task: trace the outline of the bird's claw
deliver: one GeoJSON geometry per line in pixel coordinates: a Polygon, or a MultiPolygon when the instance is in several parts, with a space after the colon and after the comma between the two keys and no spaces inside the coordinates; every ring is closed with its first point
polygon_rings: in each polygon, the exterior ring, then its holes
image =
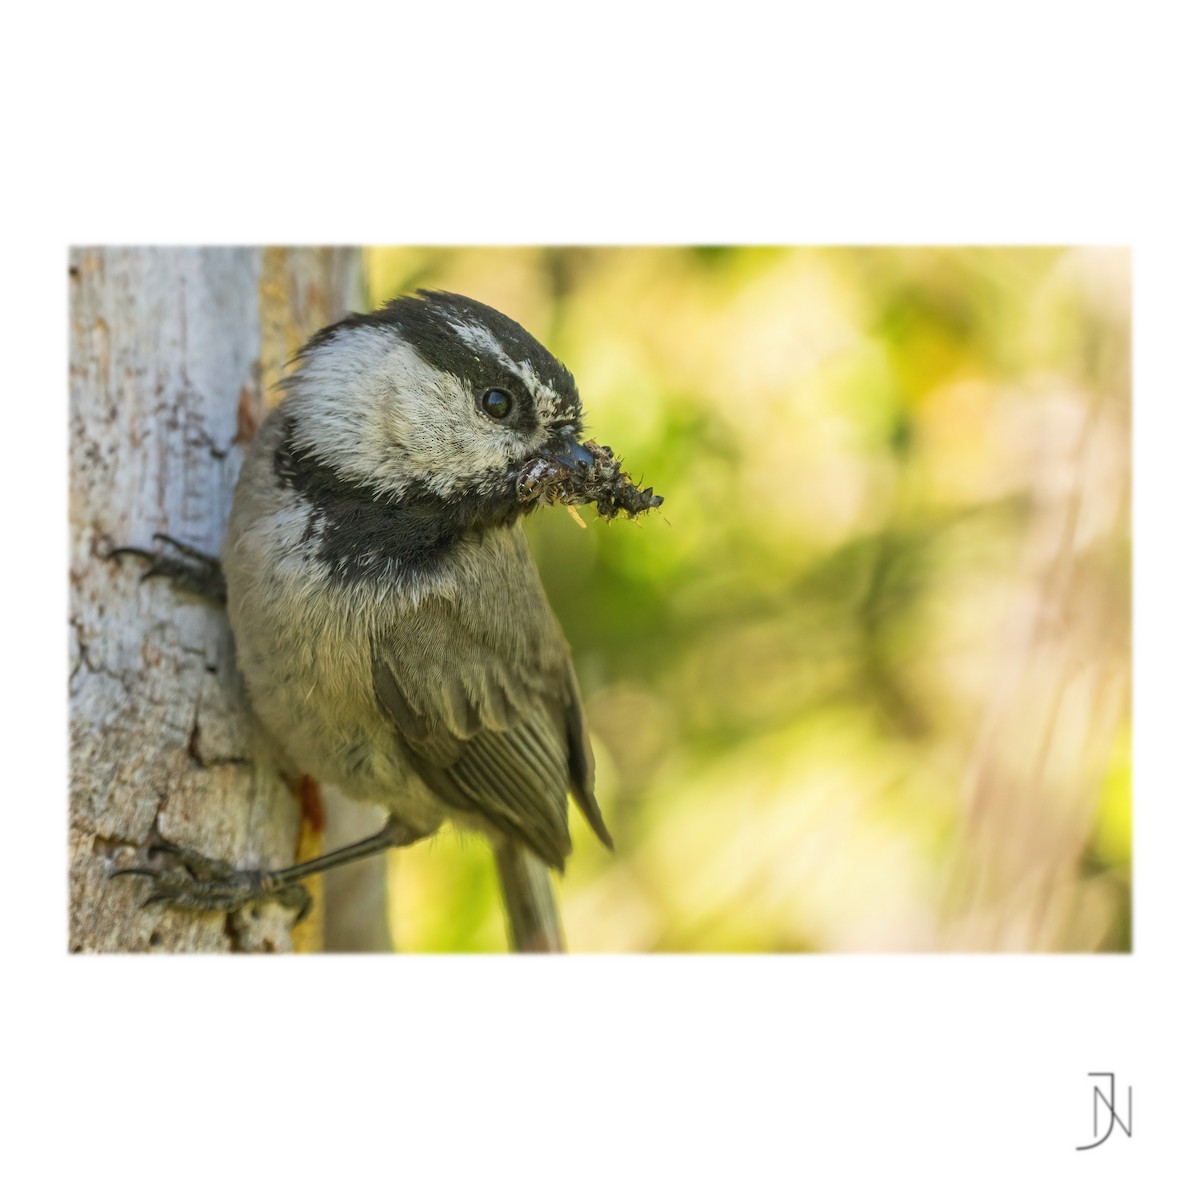
{"type": "Polygon", "coordinates": [[[254,869],[236,868],[221,860],[206,856],[157,837],[146,846],[144,859],[109,871],[109,879],[121,876],[140,876],[152,881],[151,891],[141,900],[141,909],[159,903],[187,911],[231,913],[264,900],[272,900],[296,912],[295,922],[302,921],[311,909],[311,896],[302,883],[274,885],[270,872],[254,869]]]}
{"type": "Polygon", "coordinates": [[[223,572],[218,558],[196,549],[166,534],[154,533],[153,540],[162,543],[166,548],[150,550],[134,546],[117,546],[108,551],[105,557],[111,560],[131,555],[149,564],[142,574],[143,581],[156,577],[165,578],[185,590],[220,603],[226,600],[226,587],[223,572]]]}

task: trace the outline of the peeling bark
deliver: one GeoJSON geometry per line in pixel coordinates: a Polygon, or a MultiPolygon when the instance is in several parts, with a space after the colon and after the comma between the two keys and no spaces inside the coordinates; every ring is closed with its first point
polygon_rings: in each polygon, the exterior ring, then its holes
{"type": "Polygon", "coordinates": [[[163,579],[142,582],[137,563],[104,558],[114,545],[150,546],[153,533],[165,532],[212,554],[219,548],[243,451],[270,401],[269,388],[309,334],[361,304],[359,255],[353,250],[167,249],[76,249],[70,258],[70,946],[73,951],[194,950],[280,950],[319,943],[316,917],[291,930],[289,914],[273,903],[234,917],[139,909],[146,883],[136,878],[107,879],[107,870],[155,832],[191,848],[244,865],[281,866],[311,852],[319,836],[276,771],[241,698],[230,631],[220,607],[177,592],[163,579]]]}

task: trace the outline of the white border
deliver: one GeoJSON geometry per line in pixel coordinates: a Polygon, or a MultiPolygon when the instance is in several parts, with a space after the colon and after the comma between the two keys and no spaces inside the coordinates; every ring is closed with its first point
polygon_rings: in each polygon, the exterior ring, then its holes
{"type": "Polygon", "coordinates": [[[415,15],[406,6],[253,14],[247,5],[166,11],[119,3],[24,21],[9,43],[8,272],[4,288],[10,762],[4,902],[13,937],[6,983],[10,1172],[45,1191],[213,1193],[458,1195],[519,1187],[531,1195],[974,1195],[1130,1196],[1153,1175],[1193,1181],[1189,1100],[1196,1064],[1192,857],[1197,843],[1195,530],[1197,262],[1193,39],[1169,9],[1014,3],[994,8],[917,3],[890,6],[847,3],[770,26],[762,3],[706,15],[627,5],[573,18],[518,6],[415,15]],[[1106,957],[688,959],[287,961],[69,959],[64,952],[64,356],[66,244],[91,241],[1061,242],[1134,244],[1136,466],[1135,955],[1106,957]],[[1110,1069],[1135,1088],[1135,1136],[1090,1154],[1075,1153],[1087,1071],[1110,1069]]]}

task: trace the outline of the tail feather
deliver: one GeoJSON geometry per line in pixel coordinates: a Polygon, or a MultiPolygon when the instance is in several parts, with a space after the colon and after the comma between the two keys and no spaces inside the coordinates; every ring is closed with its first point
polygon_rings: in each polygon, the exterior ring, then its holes
{"type": "Polygon", "coordinates": [[[565,948],[555,895],[549,869],[543,861],[530,850],[511,840],[505,839],[494,844],[494,851],[509,930],[511,948],[517,952],[563,952],[565,948]]]}

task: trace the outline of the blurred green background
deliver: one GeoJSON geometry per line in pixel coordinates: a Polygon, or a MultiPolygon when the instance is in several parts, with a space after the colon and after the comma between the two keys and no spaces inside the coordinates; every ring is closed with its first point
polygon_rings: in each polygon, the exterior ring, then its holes
{"type": "MultiPolygon", "coordinates": [[[[1113,248],[420,248],[367,251],[371,304],[422,286],[464,292],[516,318],[574,371],[591,433],[667,499],[661,511],[607,525],[585,508],[586,531],[561,509],[541,510],[525,524],[550,597],[573,646],[596,749],[599,797],[618,846],[610,856],[572,813],[576,849],[560,888],[568,946],[575,951],[744,951],[1129,950],[1131,945],[1130,636],[1130,254],[1113,248]]],[[[506,941],[490,853],[482,841],[450,832],[390,857],[390,920],[394,942],[405,950],[503,950],[506,941]]]]}

